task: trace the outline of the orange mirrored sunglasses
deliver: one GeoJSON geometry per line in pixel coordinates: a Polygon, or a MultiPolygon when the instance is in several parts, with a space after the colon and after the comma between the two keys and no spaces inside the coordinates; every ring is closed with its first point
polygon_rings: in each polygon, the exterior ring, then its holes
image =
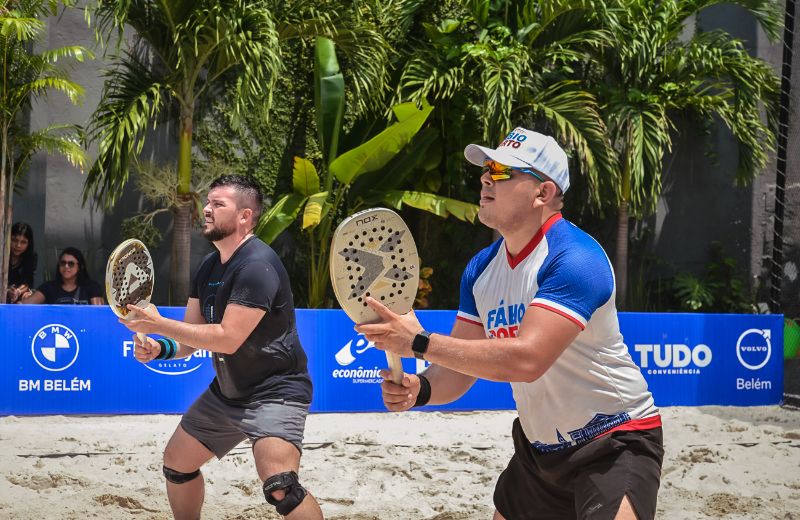
{"type": "Polygon", "coordinates": [[[503,165],[493,160],[484,160],[484,172],[488,172],[493,180],[503,180],[511,178],[511,171],[515,170],[531,174],[544,183],[545,181],[540,175],[529,169],[521,168],[514,168],[503,165]]]}

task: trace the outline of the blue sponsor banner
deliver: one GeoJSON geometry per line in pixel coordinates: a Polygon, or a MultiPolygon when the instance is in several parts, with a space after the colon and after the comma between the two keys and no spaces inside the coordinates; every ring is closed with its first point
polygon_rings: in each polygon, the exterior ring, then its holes
{"type": "Polygon", "coordinates": [[[783,397],[783,315],[776,315],[620,313],[619,318],[624,340],[635,363],[639,366],[658,406],[728,405],[747,406],[779,404],[783,397]]]}
{"type": "MultiPolygon", "coordinates": [[[[315,310],[297,309],[297,322],[301,341],[309,356],[309,369],[314,385],[314,396],[311,412],[387,411],[382,402],[379,371],[387,366],[385,353],[375,348],[353,329],[354,324],[341,310],[315,310]]],[[[448,405],[426,407],[425,410],[448,410],[453,411],[476,410],[502,410],[515,408],[510,385],[479,380],[462,398],[448,405]]],[[[455,311],[417,311],[417,315],[423,327],[432,332],[447,334],[451,331],[456,315],[455,311]]],[[[425,362],[409,357],[402,361],[406,373],[417,373],[425,368],[425,362]]]]}
{"type": "MultiPolygon", "coordinates": [[[[0,338],[6,361],[0,368],[0,415],[51,414],[116,414],[183,413],[215,376],[208,352],[200,351],[186,360],[154,361],[146,365],[134,361],[132,333],[120,323],[110,309],[104,306],[34,306],[0,305],[0,338]]],[[[620,313],[621,328],[633,360],[640,366],[658,405],[760,405],[780,403],[783,395],[782,316],[772,316],[620,313]]],[[[381,400],[379,371],[386,366],[385,355],[353,330],[353,324],[341,310],[298,310],[297,317],[299,334],[309,359],[309,369],[315,388],[311,412],[361,412],[385,410],[381,400]]],[[[425,409],[442,410],[511,409],[515,407],[509,384],[478,381],[462,398],[452,404],[425,409]]],[[[455,311],[419,311],[418,316],[425,329],[446,334],[451,330],[456,315],[455,311]]],[[[403,359],[405,372],[416,373],[424,368],[424,363],[415,359],[403,359]]],[[[163,307],[159,311],[166,317],[182,320],[184,309],[163,307]]]]}

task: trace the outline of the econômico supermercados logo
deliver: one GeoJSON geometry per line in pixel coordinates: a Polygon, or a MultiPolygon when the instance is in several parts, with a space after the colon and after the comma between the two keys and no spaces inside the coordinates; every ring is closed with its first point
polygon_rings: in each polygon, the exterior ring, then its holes
{"type": "Polygon", "coordinates": [[[351,366],[357,359],[355,355],[361,355],[369,349],[374,348],[374,344],[366,340],[363,335],[359,335],[360,337],[356,340],[351,340],[340,349],[335,355],[336,362],[341,366],[348,368],[337,369],[333,370],[332,375],[335,378],[351,379],[353,383],[380,383],[383,381],[380,375],[381,368],[376,367],[351,366]]]}

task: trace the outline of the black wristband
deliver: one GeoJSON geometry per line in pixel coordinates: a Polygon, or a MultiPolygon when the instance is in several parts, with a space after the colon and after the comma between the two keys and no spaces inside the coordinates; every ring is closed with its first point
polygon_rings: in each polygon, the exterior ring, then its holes
{"type": "Polygon", "coordinates": [[[160,360],[169,360],[174,358],[177,353],[177,345],[175,341],[169,338],[163,338],[156,341],[161,346],[161,352],[153,359],[160,360]]]}
{"type": "Polygon", "coordinates": [[[421,374],[417,374],[420,381],[420,393],[419,391],[415,404],[411,407],[420,407],[424,406],[429,402],[431,395],[431,386],[427,378],[421,374]]]}

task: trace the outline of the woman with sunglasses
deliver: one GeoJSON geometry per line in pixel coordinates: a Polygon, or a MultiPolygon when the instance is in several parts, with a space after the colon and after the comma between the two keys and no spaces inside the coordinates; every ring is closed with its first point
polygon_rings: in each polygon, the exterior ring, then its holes
{"type": "Polygon", "coordinates": [[[34,249],[33,232],[31,226],[24,222],[18,222],[12,225],[11,232],[8,283],[6,303],[16,303],[31,294],[31,289],[34,285],[34,277],[38,264],[38,257],[34,249]]]}
{"type": "Polygon", "coordinates": [[[104,305],[103,291],[99,284],[90,278],[86,269],[86,264],[82,254],[77,248],[67,247],[61,254],[56,267],[56,279],[44,283],[31,295],[19,302],[25,304],[39,304],[104,305]]]}

